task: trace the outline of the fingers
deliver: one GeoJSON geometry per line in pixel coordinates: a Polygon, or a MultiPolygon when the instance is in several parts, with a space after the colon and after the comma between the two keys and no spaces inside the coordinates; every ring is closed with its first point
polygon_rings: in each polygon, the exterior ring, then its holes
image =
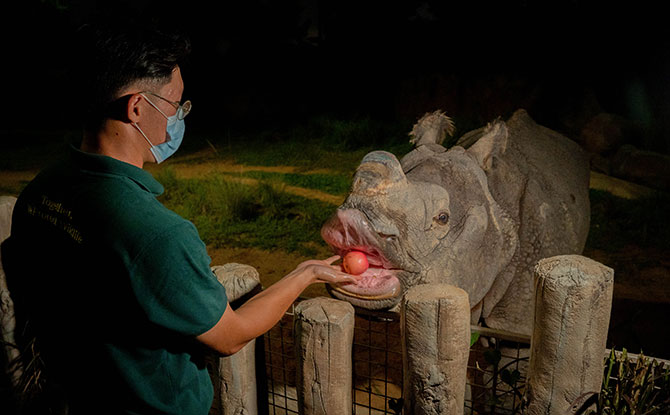
{"type": "Polygon", "coordinates": [[[341,257],[338,255],[334,255],[324,260],[324,262],[325,262],[330,265],[334,262],[340,259],[341,257]]]}
{"type": "Polygon", "coordinates": [[[353,275],[343,272],[340,265],[331,265],[342,257],[335,255],[323,260],[307,260],[298,265],[298,266],[294,272],[307,272],[311,275],[312,281],[316,282],[335,283],[355,283],[363,278],[358,275],[353,275]]]}
{"type": "Polygon", "coordinates": [[[314,268],[314,273],[318,281],[332,283],[355,283],[363,278],[359,275],[352,275],[341,271],[339,267],[333,266],[326,267],[322,266],[318,266],[314,268]]]}
{"type": "Polygon", "coordinates": [[[363,278],[359,275],[355,275],[343,273],[340,273],[339,276],[336,281],[332,282],[339,283],[356,283],[362,279],[363,278]]]}
{"type": "Polygon", "coordinates": [[[334,262],[341,258],[339,255],[335,255],[323,260],[316,260],[316,259],[304,261],[297,266],[296,269],[305,267],[311,265],[321,265],[325,264],[330,265],[334,262]]]}

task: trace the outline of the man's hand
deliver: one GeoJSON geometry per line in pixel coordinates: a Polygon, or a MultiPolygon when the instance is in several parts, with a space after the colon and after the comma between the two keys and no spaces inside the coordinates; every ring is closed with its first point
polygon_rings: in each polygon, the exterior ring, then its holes
{"type": "Polygon", "coordinates": [[[362,277],[344,273],[339,265],[331,265],[341,257],[337,255],[323,260],[310,260],[300,263],[289,275],[301,273],[307,274],[310,282],[325,283],[354,283],[361,279],[362,277]]]}

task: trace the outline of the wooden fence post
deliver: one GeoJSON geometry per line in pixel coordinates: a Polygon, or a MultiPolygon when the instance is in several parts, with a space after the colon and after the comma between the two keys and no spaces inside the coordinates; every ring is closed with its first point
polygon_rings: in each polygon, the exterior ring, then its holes
{"type": "Polygon", "coordinates": [[[599,392],[602,385],[603,365],[613,292],[613,270],[591,259],[577,255],[563,255],[540,260],[535,268],[535,313],[528,378],[529,415],[552,414],[564,414],[581,394],[592,392],[599,392]]]}
{"type": "MultiPolygon", "coordinates": [[[[245,414],[259,414],[256,368],[256,340],[253,340],[232,356],[214,358],[210,363],[214,366],[210,372],[214,384],[215,396],[210,415],[245,414]]],[[[233,263],[216,266],[211,268],[218,280],[224,285],[230,306],[235,306],[244,301],[260,289],[260,281],[258,272],[252,266],[233,263]]]]}
{"type": "Polygon", "coordinates": [[[467,364],[469,355],[470,325],[470,307],[467,292],[457,287],[444,284],[425,284],[410,288],[404,296],[401,306],[401,332],[403,349],[404,405],[404,413],[413,415],[430,414],[463,414],[465,393],[467,364]]]}
{"type": "Polygon", "coordinates": [[[303,415],[346,415],[352,413],[352,355],[354,324],[354,310],[352,305],[347,302],[330,298],[318,297],[300,302],[295,308],[294,327],[298,403],[299,413],[303,415]]]}

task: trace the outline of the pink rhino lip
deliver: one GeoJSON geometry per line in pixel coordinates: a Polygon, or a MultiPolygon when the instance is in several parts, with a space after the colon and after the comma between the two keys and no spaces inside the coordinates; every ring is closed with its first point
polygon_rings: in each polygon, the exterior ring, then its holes
{"type": "Polygon", "coordinates": [[[321,234],[325,242],[330,245],[334,253],[343,257],[350,251],[359,251],[365,254],[370,266],[362,275],[362,279],[355,283],[331,284],[330,289],[348,297],[371,301],[392,299],[398,297],[401,292],[401,284],[396,275],[403,270],[395,268],[392,263],[388,260],[378,246],[376,233],[370,229],[367,219],[363,213],[355,209],[338,209],[336,213],[322,228],[321,234]]]}

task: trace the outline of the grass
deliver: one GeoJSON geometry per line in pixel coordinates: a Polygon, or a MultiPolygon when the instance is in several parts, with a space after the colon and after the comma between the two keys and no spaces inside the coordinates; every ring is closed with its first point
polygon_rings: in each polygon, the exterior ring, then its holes
{"type": "Polygon", "coordinates": [[[276,181],[261,181],[256,185],[248,185],[229,180],[223,174],[211,176],[205,179],[178,179],[173,171],[168,169],[160,173],[157,179],[162,182],[166,190],[160,199],[167,207],[194,223],[205,243],[215,247],[225,246],[254,247],[269,250],[281,249],[289,252],[296,251],[308,256],[315,255],[313,243],[320,243],[320,228],[334,210],[334,205],[316,200],[299,197],[283,191],[284,184],[276,181]]]}
{"type": "Polygon", "coordinates": [[[310,174],[288,173],[278,173],[258,171],[251,171],[242,174],[234,173],[236,174],[229,173],[229,175],[233,175],[237,177],[247,177],[263,181],[278,182],[288,185],[300,187],[322,191],[334,195],[346,195],[350,188],[352,178],[352,174],[340,174],[336,173],[330,174],[310,174]]]}
{"type": "Polygon", "coordinates": [[[605,359],[602,388],[596,402],[596,410],[588,412],[589,415],[622,415],[626,414],[667,415],[670,411],[670,367],[663,363],[647,357],[641,354],[635,359],[630,359],[625,348],[620,354],[612,350],[609,356],[605,359]]]}

